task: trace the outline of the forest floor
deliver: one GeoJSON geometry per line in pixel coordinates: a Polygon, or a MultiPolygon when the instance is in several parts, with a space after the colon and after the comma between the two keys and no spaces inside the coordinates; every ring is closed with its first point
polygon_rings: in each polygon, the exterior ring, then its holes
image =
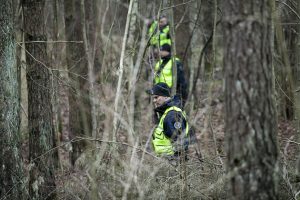
{"type": "MultiPolygon", "coordinates": [[[[224,103],[221,101],[215,101],[209,106],[205,104],[194,113],[192,115],[195,120],[191,119],[196,130],[197,139],[197,143],[190,146],[189,155],[189,160],[187,164],[190,170],[188,176],[190,181],[189,186],[192,191],[191,194],[194,197],[200,197],[203,199],[226,199],[225,188],[223,177],[226,159],[226,152],[224,148],[224,103]],[[201,153],[201,158],[199,155],[199,150],[201,153]],[[198,175],[195,171],[199,171],[198,175]]],[[[279,156],[282,164],[282,178],[287,181],[281,182],[284,196],[279,199],[284,199],[292,195],[284,195],[287,193],[293,193],[291,188],[294,187],[292,181],[296,165],[295,165],[298,154],[297,144],[295,142],[297,132],[293,121],[285,120],[278,120],[278,141],[280,152],[279,156]]],[[[68,192],[79,196],[83,199],[82,193],[88,193],[92,190],[90,184],[92,179],[87,172],[91,168],[85,167],[78,167],[71,171],[61,171],[57,175],[57,183],[62,188],[71,188],[68,192]]],[[[129,160],[133,158],[121,153],[126,151],[126,147],[119,153],[123,155],[117,160],[123,160],[125,164],[123,169],[118,172],[121,180],[125,182],[128,181],[127,176],[131,173],[126,171],[129,160]]],[[[147,187],[154,191],[153,193],[166,185],[180,185],[180,183],[173,180],[167,175],[170,178],[166,178],[156,187],[152,185],[158,184],[157,180],[150,183],[147,187]]],[[[98,177],[97,181],[101,185],[101,191],[105,190],[104,199],[109,193],[110,183],[113,179],[107,177],[103,178],[98,177]]],[[[146,165],[146,160],[142,167],[151,171],[156,169],[154,165],[158,166],[157,161],[149,159],[150,167],[146,165]]],[[[101,165],[102,169],[99,173],[108,175],[111,174],[109,160],[105,165],[101,165]]],[[[140,178],[146,176],[150,179],[155,180],[155,175],[144,172],[138,175],[142,184],[148,179],[140,178]]],[[[144,199],[156,199],[157,197],[148,191],[149,198],[144,199]]],[[[116,196],[120,198],[124,194],[120,192],[116,196]]],[[[63,189],[63,195],[65,195],[65,189],[63,189]]],[[[140,155],[139,160],[144,156],[140,155]]],[[[145,139],[142,143],[147,143],[145,139]]],[[[138,198],[133,195],[133,199],[138,198]]],[[[177,194],[175,189],[174,194],[177,194]]],[[[172,190],[168,188],[167,190],[172,190]]]]}
{"type": "MultiPolygon", "coordinates": [[[[190,195],[199,196],[204,199],[218,199],[225,194],[220,188],[224,188],[222,177],[225,171],[226,153],[224,146],[224,102],[220,99],[221,87],[212,94],[212,101],[208,102],[208,98],[204,96],[205,101],[195,110],[190,111],[189,115],[189,119],[195,130],[197,138],[197,143],[191,145],[189,152],[189,160],[187,164],[191,172],[188,176],[191,181],[188,186],[196,190],[190,195]],[[202,179],[201,185],[193,179],[202,179]],[[194,171],[199,170],[199,175],[194,171]],[[201,157],[198,153],[201,152],[201,157]],[[219,188],[218,184],[222,185],[219,188]]],[[[154,183],[157,184],[157,179],[155,174],[151,174],[151,170],[155,171],[155,169],[159,170],[162,168],[155,168],[157,161],[150,158],[146,159],[141,168],[145,168],[145,172],[131,171],[127,168],[127,162],[131,163],[133,157],[124,155],[127,150],[126,147],[119,152],[121,156],[117,158],[118,162],[113,167],[109,160],[114,156],[106,153],[102,158],[101,163],[96,161],[86,153],[81,156],[75,167],[68,169],[68,165],[65,162],[66,153],[63,148],[59,148],[61,166],[56,174],[57,186],[61,199],[89,199],[90,193],[93,193],[93,184],[101,188],[102,192],[111,197],[106,199],[111,199],[113,195],[120,196],[124,195],[124,191],[117,194],[111,194],[110,188],[112,182],[116,181],[112,174],[111,168],[118,171],[121,184],[126,188],[125,181],[133,181],[128,179],[128,174],[133,173],[140,173],[141,178],[140,182],[150,184],[143,187],[152,187],[154,183]],[[102,174],[101,176],[96,174],[102,174]]],[[[284,176],[291,180],[295,170],[297,157],[299,156],[299,144],[296,143],[297,130],[294,121],[278,119],[278,142],[280,149],[280,159],[284,170],[282,171],[284,176]]],[[[24,142],[23,147],[23,156],[27,173],[28,171],[28,142],[24,142]]],[[[164,180],[159,187],[163,187],[167,182],[170,190],[170,184],[177,183],[169,177],[164,180]]],[[[292,183],[285,181],[283,187],[287,193],[291,192],[292,183]]],[[[143,193],[137,183],[135,193],[143,193]]],[[[141,143],[145,144],[148,137],[146,133],[141,143]]],[[[156,197],[152,193],[148,191],[149,199],[156,197]]],[[[145,155],[138,154],[140,160],[145,155]]],[[[121,139],[126,141],[125,134],[121,139]]],[[[141,128],[150,129],[142,125],[141,128]]],[[[225,195],[222,199],[227,199],[225,195]]],[[[151,188],[155,192],[155,188],[151,188]]]]}

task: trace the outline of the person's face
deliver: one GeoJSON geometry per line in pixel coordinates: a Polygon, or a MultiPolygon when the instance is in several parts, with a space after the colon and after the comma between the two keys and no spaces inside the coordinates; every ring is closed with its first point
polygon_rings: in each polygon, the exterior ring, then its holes
{"type": "Polygon", "coordinates": [[[163,27],[163,26],[167,25],[168,22],[166,17],[162,17],[159,21],[159,27],[163,27]]]}
{"type": "Polygon", "coordinates": [[[164,104],[169,98],[170,97],[166,97],[157,95],[153,95],[153,101],[155,108],[156,108],[164,104]]]}
{"type": "Polygon", "coordinates": [[[159,53],[160,57],[163,58],[169,55],[170,53],[168,51],[160,50],[159,53]]]}

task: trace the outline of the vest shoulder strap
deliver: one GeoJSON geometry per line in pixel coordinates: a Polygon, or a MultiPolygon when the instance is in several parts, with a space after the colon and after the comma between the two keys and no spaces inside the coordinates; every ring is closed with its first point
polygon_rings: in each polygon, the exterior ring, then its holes
{"type": "Polygon", "coordinates": [[[176,106],[172,106],[168,108],[167,108],[161,118],[160,123],[163,123],[164,118],[165,118],[169,111],[174,110],[178,112],[181,112],[184,118],[186,119],[186,115],[184,111],[181,111],[183,110],[176,106]]]}
{"type": "Polygon", "coordinates": [[[171,60],[170,58],[168,61],[169,62],[163,62],[159,61],[159,65],[160,63],[159,68],[156,74],[159,75],[160,75],[161,72],[164,68],[171,60]]]}
{"type": "Polygon", "coordinates": [[[178,112],[182,112],[181,113],[183,116],[186,122],[186,128],[185,132],[187,132],[184,134],[188,135],[189,131],[189,125],[187,121],[186,113],[180,108],[176,106],[172,106],[168,108],[167,108],[161,118],[159,124],[159,126],[163,128],[163,123],[164,119],[168,113],[169,111],[174,110],[178,112]]]}

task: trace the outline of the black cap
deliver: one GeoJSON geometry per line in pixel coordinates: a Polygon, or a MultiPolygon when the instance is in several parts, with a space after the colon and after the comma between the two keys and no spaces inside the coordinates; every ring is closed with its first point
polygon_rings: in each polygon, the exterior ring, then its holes
{"type": "Polygon", "coordinates": [[[159,16],[159,19],[166,18],[167,18],[167,16],[163,14],[159,16]]]}
{"type": "Polygon", "coordinates": [[[152,87],[152,89],[147,90],[147,93],[151,95],[155,95],[169,97],[171,96],[171,90],[166,83],[161,82],[156,84],[152,87]]]}
{"type": "Polygon", "coordinates": [[[168,44],[162,44],[164,45],[160,46],[160,51],[166,51],[170,53],[171,53],[171,46],[168,44]]]}

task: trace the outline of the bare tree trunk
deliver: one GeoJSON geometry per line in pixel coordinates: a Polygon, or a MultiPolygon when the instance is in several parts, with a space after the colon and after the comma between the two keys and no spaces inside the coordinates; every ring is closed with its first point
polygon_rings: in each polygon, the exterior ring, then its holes
{"type": "Polygon", "coordinates": [[[127,39],[129,31],[130,17],[132,10],[134,2],[134,0],[130,0],[130,3],[128,11],[125,29],[125,32],[123,38],[121,53],[119,69],[119,74],[118,83],[117,87],[115,100],[114,107],[114,111],[113,130],[113,141],[116,141],[117,126],[119,119],[118,121],[119,103],[120,99],[122,96],[122,88],[124,68],[124,62],[125,54],[127,39]]]}
{"type": "Polygon", "coordinates": [[[15,11],[15,31],[17,46],[16,53],[17,65],[19,70],[20,82],[20,104],[21,108],[20,113],[20,131],[21,137],[25,135],[27,136],[28,134],[28,93],[27,89],[26,72],[25,57],[26,53],[25,52],[24,33],[22,29],[23,23],[23,19],[22,12],[20,12],[21,4],[20,0],[13,0],[16,2],[12,4],[14,5],[18,5],[16,10],[15,11]]]}
{"type": "MultiPolygon", "coordinates": [[[[87,114],[85,110],[85,106],[84,101],[85,98],[83,86],[87,81],[82,77],[85,73],[86,63],[84,59],[85,55],[82,36],[83,36],[80,20],[81,19],[80,8],[80,0],[70,1],[64,0],[65,20],[65,36],[67,41],[74,41],[72,42],[68,42],[66,46],[66,52],[67,66],[69,74],[70,83],[69,92],[70,114],[70,128],[71,140],[77,136],[88,135],[90,130],[88,120],[87,114]]],[[[72,145],[72,152],[71,159],[73,165],[79,156],[82,150],[84,144],[80,142],[73,142],[72,145]]]]}
{"type": "Polygon", "coordinates": [[[14,27],[14,23],[13,0],[2,0],[0,3],[0,46],[0,118],[0,164],[1,168],[0,175],[0,199],[25,199],[25,195],[23,183],[22,159],[20,153],[20,131],[19,133],[20,125],[20,90],[18,72],[18,68],[16,65],[16,43],[14,35],[15,32],[14,27]]]}
{"type": "MultiPolygon", "coordinates": [[[[294,77],[295,83],[295,88],[300,88],[300,35],[298,34],[297,35],[296,38],[297,38],[297,42],[295,47],[296,49],[296,56],[295,62],[296,60],[295,69],[295,79],[294,77]]],[[[294,107],[296,111],[297,127],[299,131],[300,129],[300,94],[298,90],[295,94],[295,103],[294,107]]],[[[298,145],[298,158],[296,164],[296,173],[300,178],[300,145],[298,145]]],[[[296,139],[299,144],[300,142],[300,133],[298,130],[297,132],[296,139]]],[[[297,13],[300,13],[300,1],[297,1],[297,13]]],[[[296,31],[297,29],[297,33],[300,33],[300,27],[298,24],[296,31]]],[[[297,20],[299,20],[298,17],[297,20]]]]}
{"type": "Polygon", "coordinates": [[[224,3],[224,40],[225,94],[226,108],[225,129],[228,160],[227,165],[227,169],[230,177],[229,182],[230,199],[277,199],[278,197],[276,177],[278,173],[278,153],[276,137],[277,131],[276,114],[273,96],[272,67],[272,60],[270,38],[271,40],[271,8],[270,1],[263,1],[259,0],[249,1],[245,0],[237,1],[231,0],[224,3]]]}
{"type": "MultiPolygon", "coordinates": [[[[170,37],[174,39],[172,39],[172,45],[171,43],[172,49],[172,59],[174,58],[175,60],[176,52],[176,39],[175,41],[176,35],[175,29],[174,16],[174,10],[173,12],[174,1],[170,0],[166,0],[163,2],[169,2],[167,3],[168,7],[172,7],[169,10],[168,17],[169,15],[170,31],[170,37]]],[[[176,94],[177,84],[177,71],[176,62],[173,61],[172,64],[172,86],[171,91],[173,96],[174,95],[176,94]]],[[[165,5],[163,8],[166,7],[165,5]]]]}
{"type": "Polygon", "coordinates": [[[282,25],[282,21],[279,15],[280,8],[276,9],[275,8],[274,18],[274,22],[275,20],[274,26],[276,37],[275,43],[279,47],[275,49],[278,50],[279,58],[282,64],[278,68],[282,70],[278,73],[278,79],[279,79],[278,83],[284,93],[283,95],[280,95],[280,100],[279,113],[286,119],[293,119],[294,115],[293,103],[294,101],[294,96],[293,89],[294,91],[294,86],[291,67],[291,61],[290,61],[288,52],[286,39],[285,39],[282,25]]]}
{"type": "MultiPolygon", "coordinates": [[[[115,142],[117,141],[117,138],[116,138],[118,130],[119,114],[120,110],[119,109],[120,107],[119,102],[122,97],[123,90],[122,89],[122,85],[124,82],[123,78],[124,72],[124,62],[125,56],[126,46],[129,30],[130,20],[130,16],[132,11],[133,5],[135,0],[130,0],[127,16],[126,22],[124,35],[123,37],[121,53],[118,74],[119,75],[117,87],[115,100],[114,103],[114,111],[113,124],[113,128],[112,141],[115,142]]],[[[115,176],[115,164],[116,162],[113,158],[112,163],[112,172],[115,176]]],[[[113,181],[113,189],[116,189],[115,181],[113,181]]],[[[114,144],[112,150],[114,151],[116,150],[115,146],[114,144]]]]}
{"type": "MultiPolygon", "coordinates": [[[[132,146],[137,147],[139,143],[139,139],[138,134],[135,134],[135,122],[139,121],[135,114],[136,110],[136,105],[140,103],[137,99],[138,94],[137,96],[136,92],[138,87],[137,85],[138,73],[141,67],[145,49],[146,47],[146,38],[147,28],[144,22],[142,32],[139,45],[140,43],[139,49],[136,54],[131,54],[128,59],[125,60],[125,66],[130,68],[130,72],[128,77],[129,85],[129,115],[128,113],[129,119],[129,125],[127,129],[128,135],[128,141],[132,146]],[[134,58],[136,58],[135,64],[134,62],[134,58]]],[[[132,149],[128,149],[127,151],[126,174],[128,174],[124,187],[122,199],[127,199],[128,193],[130,193],[138,168],[137,165],[138,161],[136,155],[136,149],[134,148],[132,149]]],[[[129,30],[129,38],[127,44],[127,51],[138,48],[135,45],[134,37],[137,29],[137,18],[139,3],[137,0],[133,0],[133,5],[131,15],[129,30]]]]}
{"type": "MultiPolygon", "coordinates": [[[[127,43],[126,53],[128,56],[124,61],[125,66],[128,70],[127,71],[129,72],[127,76],[128,77],[129,85],[128,83],[129,89],[129,123],[133,130],[135,125],[134,122],[134,117],[136,100],[135,96],[136,86],[135,88],[136,82],[136,78],[134,72],[135,71],[134,64],[134,60],[133,62],[135,55],[133,49],[136,49],[135,44],[135,33],[138,27],[137,26],[138,1],[134,0],[133,3],[132,11],[130,15],[129,34],[127,35],[129,35],[127,43]]],[[[133,133],[133,131],[129,131],[129,137],[131,144],[135,143],[133,141],[135,137],[133,133]]]]}
{"type": "MultiPolygon", "coordinates": [[[[101,21],[100,13],[101,9],[102,1],[92,1],[88,2],[81,0],[81,17],[82,35],[84,47],[85,54],[86,60],[87,58],[88,77],[89,99],[91,107],[90,111],[92,122],[91,121],[92,129],[92,137],[96,139],[99,137],[98,129],[99,109],[100,111],[99,93],[98,88],[96,82],[96,75],[95,64],[101,64],[96,62],[96,49],[100,46],[98,42],[98,35],[100,31],[100,19],[101,21]]],[[[103,155],[101,151],[97,149],[93,156],[94,160],[92,165],[89,171],[90,176],[89,180],[91,183],[91,192],[89,198],[93,200],[99,199],[99,194],[97,182],[96,182],[98,174],[98,166],[102,163],[100,163],[103,155]]],[[[95,142],[95,146],[99,147],[100,146],[99,142],[95,142]]]]}
{"type": "Polygon", "coordinates": [[[47,41],[44,24],[44,14],[43,10],[45,5],[45,1],[23,0],[24,14],[24,26],[26,47],[27,73],[29,112],[29,153],[30,167],[29,192],[31,199],[56,199],[54,168],[54,161],[53,152],[54,143],[53,128],[51,104],[51,89],[50,76],[51,70],[48,65],[47,48],[46,40],[47,41]]]}
{"type": "MultiPolygon", "coordinates": [[[[294,1],[296,2],[288,1],[280,1],[279,6],[282,6],[282,9],[281,9],[277,8],[275,14],[276,22],[278,31],[281,31],[282,36],[277,36],[277,43],[279,47],[284,54],[281,56],[287,60],[283,59],[284,61],[285,68],[278,68],[281,69],[286,69],[287,66],[291,68],[288,70],[284,70],[284,75],[286,82],[290,84],[289,90],[284,90],[285,95],[279,95],[288,100],[290,107],[293,111],[294,116],[290,116],[293,121],[295,118],[297,129],[300,130],[300,73],[300,38],[299,34],[300,30],[300,27],[298,23],[288,23],[286,24],[282,22],[298,22],[300,19],[300,1],[294,1]],[[291,12],[287,14],[284,11],[288,8],[291,12]],[[279,19],[280,11],[282,10],[281,20],[279,19]],[[285,97],[289,94],[288,98],[285,97]],[[283,39],[285,41],[280,41],[283,39]],[[292,92],[292,95],[289,93],[292,92]],[[295,10],[292,9],[295,8],[295,10]]],[[[300,157],[299,157],[295,167],[295,173],[300,175],[300,157]]],[[[298,130],[295,134],[295,141],[300,142],[300,135],[298,130]]],[[[300,155],[300,145],[298,145],[298,152],[296,152],[296,155],[300,155]]],[[[287,107],[286,111],[290,111],[287,107]]],[[[279,93],[283,93],[280,90],[279,93]]]]}
{"type": "MultiPolygon", "coordinates": [[[[58,70],[55,70],[54,65],[56,64],[56,59],[57,61],[56,55],[57,53],[55,48],[55,44],[53,41],[55,37],[54,33],[55,31],[54,18],[55,20],[54,14],[55,10],[53,8],[53,3],[55,3],[56,2],[45,1],[45,6],[43,10],[44,19],[45,25],[44,24],[47,41],[46,44],[46,53],[48,57],[48,62],[49,68],[54,69],[54,70],[51,71],[51,101],[53,124],[53,136],[55,137],[55,141],[59,144],[60,143],[59,138],[59,120],[58,109],[59,111],[58,102],[58,79],[55,77],[58,77],[58,70]]],[[[57,152],[55,160],[59,160],[58,150],[57,152]]],[[[54,167],[58,168],[60,163],[56,162],[57,166],[54,167]]]]}
{"type": "Polygon", "coordinates": [[[200,19],[200,11],[202,2],[200,1],[195,1],[191,3],[190,2],[189,11],[190,9],[189,14],[190,22],[189,26],[191,35],[190,42],[190,52],[191,50],[190,57],[188,63],[190,73],[189,74],[189,100],[191,112],[193,110],[194,100],[194,95],[192,89],[193,89],[193,85],[195,74],[195,69],[197,69],[199,63],[198,63],[202,47],[200,26],[197,24],[200,23],[199,17],[200,19]]]}
{"type": "Polygon", "coordinates": [[[96,101],[94,85],[95,84],[94,69],[94,57],[93,55],[95,51],[94,50],[89,43],[88,38],[87,31],[86,18],[85,9],[85,5],[84,0],[81,0],[81,4],[80,8],[81,14],[81,21],[83,37],[84,48],[87,61],[88,71],[89,99],[91,107],[91,115],[92,123],[91,121],[92,127],[92,132],[91,134],[93,138],[96,138],[97,128],[97,126],[96,101]]]}
{"type": "Polygon", "coordinates": [[[53,0],[54,20],[54,26],[53,33],[54,37],[53,52],[53,58],[52,62],[54,63],[54,67],[58,72],[58,93],[57,91],[58,99],[58,108],[59,122],[61,125],[61,131],[60,129],[61,134],[60,141],[66,145],[63,146],[66,152],[64,156],[65,161],[61,164],[66,164],[66,167],[69,167],[71,163],[72,144],[69,143],[71,138],[70,127],[70,110],[68,89],[69,85],[69,78],[67,66],[66,61],[66,40],[65,33],[64,10],[64,4],[63,0],[53,0]]]}

